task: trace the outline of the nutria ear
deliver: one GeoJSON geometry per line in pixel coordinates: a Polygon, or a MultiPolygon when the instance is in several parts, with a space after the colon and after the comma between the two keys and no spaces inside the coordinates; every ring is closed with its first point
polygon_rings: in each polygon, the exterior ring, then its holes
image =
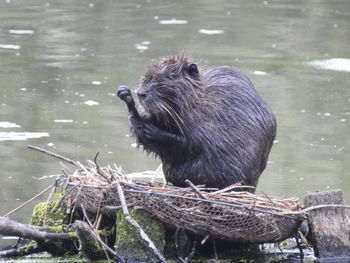
{"type": "Polygon", "coordinates": [[[190,64],[188,67],[188,71],[189,75],[191,75],[193,77],[197,77],[199,73],[198,69],[196,64],[190,64]]]}

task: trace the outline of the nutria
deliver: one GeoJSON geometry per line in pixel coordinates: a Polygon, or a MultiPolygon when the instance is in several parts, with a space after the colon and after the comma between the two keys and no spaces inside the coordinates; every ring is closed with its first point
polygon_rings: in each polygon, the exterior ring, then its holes
{"type": "Polygon", "coordinates": [[[276,133],[276,120],[270,108],[258,93],[251,82],[245,75],[230,67],[226,66],[216,67],[205,72],[200,72],[196,64],[192,63],[187,56],[177,55],[160,61],[149,68],[136,91],[140,104],[144,110],[143,114],[138,114],[130,89],[126,86],[120,86],[117,94],[127,104],[130,116],[131,128],[139,144],[143,145],[145,150],[159,156],[163,164],[163,170],[166,180],[177,186],[185,186],[186,179],[197,185],[205,185],[209,187],[223,188],[234,183],[241,182],[245,185],[256,186],[260,175],[266,166],[268,158],[276,133]]]}

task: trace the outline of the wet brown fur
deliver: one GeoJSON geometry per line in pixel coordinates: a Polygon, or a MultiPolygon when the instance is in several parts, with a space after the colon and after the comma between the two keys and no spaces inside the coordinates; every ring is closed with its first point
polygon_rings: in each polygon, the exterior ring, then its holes
{"type": "Polygon", "coordinates": [[[197,72],[190,69],[192,63],[187,56],[179,55],[164,59],[151,66],[141,81],[136,93],[145,95],[140,101],[145,111],[141,116],[146,123],[148,122],[159,130],[153,136],[146,136],[142,125],[131,125],[138,142],[148,151],[155,153],[163,161],[163,169],[166,179],[175,185],[184,186],[187,178],[195,184],[204,184],[210,187],[222,188],[240,181],[247,185],[256,186],[259,176],[266,167],[268,156],[276,134],[276,121],[274,115],[269,107],[258,93],[248,78],[236,70],[230,67],[217,67],[205,72],[197,72]]]}

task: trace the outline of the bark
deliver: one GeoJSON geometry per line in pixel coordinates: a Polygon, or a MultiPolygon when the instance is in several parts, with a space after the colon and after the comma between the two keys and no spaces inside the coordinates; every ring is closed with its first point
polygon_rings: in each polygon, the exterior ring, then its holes
{"type": "Polygon", "coordinates": [[[321,258],[350,257],[350,222],[345,212],[345,207],[327,207],[327,205],[343,205],[343,195],[342,191],[338,190],[336,191],[328,191],[311,193],[306,196],[304,202],[306,207],[320,206],[325,205],[325,207],[309,211],[308,216],[308,222],[311,233],[313,248],[314,246],[315,256],[321,258]]]}
{"type": "Polygon", "coordinates": [[[0,217],[0,234],[2,235],[15,236],[22,237],[22,238],[35,240],[40,242],[49,241],[71,241],[75,238],[66,233],[53,233],[42,230],[42,228],[38,228],[31,225],[25,224],[20,223],[5,217],[0,217]]]}

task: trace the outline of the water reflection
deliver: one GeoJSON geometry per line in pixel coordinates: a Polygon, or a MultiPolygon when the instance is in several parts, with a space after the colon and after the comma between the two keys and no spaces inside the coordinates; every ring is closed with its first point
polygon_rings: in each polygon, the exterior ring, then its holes
{"type": "Polygon", "coordinates": [[[8,44],[0,44],[0,48],[7,49],[12,49],[17,50],[21,48],[22,47],[18,45],[8,44]]]}
{"type": "Polygon", "coordinates": [[[15,123],[7,122],[0,122],[0,128],[20,128],[21,126],[15,123]]]}
{"type": "Polygon", "coordinates": [[[35,138],[48,137],[49,135],[49,133],[43,132],[0,132],[0,141],[14,141],[31,139],[35,138]]]}
{"type": "Polygon", "coordinates": [[[180,20],[173,18],[174,19],[166,20],[160,20],[159,23],[163,25],[181,25],[186,24],[189,22],[186,20],[180,20]]]}
{"type": "Polygon", "coordinates": [[[330,58],[332,59],[317,60],[306,62],[305,61],[305,65],[308,65],[316,68],[328,70],[343,71],[350,72],[350,59],[342,58],[330,58]]]}
{"type": "Polygon", "coordinates": [[[9,32],[10,34],[25,35],[30,34],[28,35],[34,34],[34,31],[32,30],[22,30],[14,29],[10,29],[9,32]]]}
{"type": "Polygon", "coordinates": [[[224,30],[216,30],[210,29],[212,30],[208,29],[200,29],[198,32],[202,34],[211,35],[224,34],[224,30]]]}

